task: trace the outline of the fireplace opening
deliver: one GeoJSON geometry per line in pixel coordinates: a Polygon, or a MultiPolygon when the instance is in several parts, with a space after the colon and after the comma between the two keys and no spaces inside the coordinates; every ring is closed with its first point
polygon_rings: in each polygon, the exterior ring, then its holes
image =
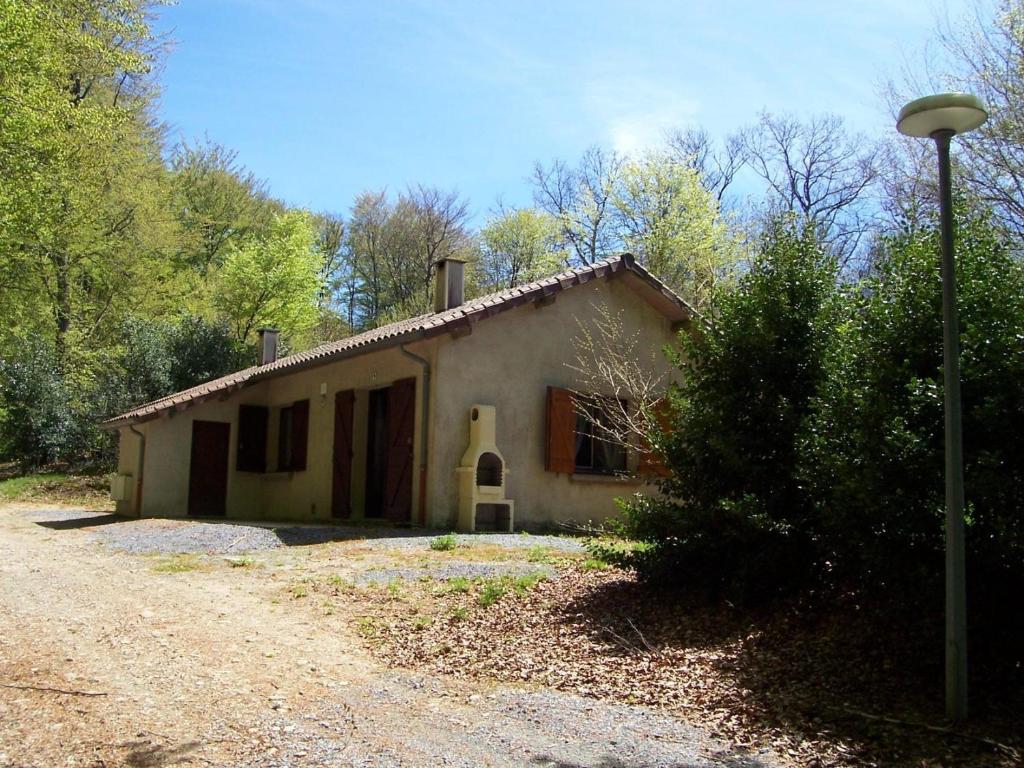
{"type": "Polygon", "coordinates": [[[486,452],[481,455],[477,463],[476,482],[477,486],[489,486],[496,487],[502,485],[502,460],[494,453],[486,452]]]}
{"type": "Polygon", "coordinates": [[[511,510],[509,504],[493,503],[481,503],[476,505],[475,520],[475,529],[482,531],[506,532],[510,530],[511,510]]]}

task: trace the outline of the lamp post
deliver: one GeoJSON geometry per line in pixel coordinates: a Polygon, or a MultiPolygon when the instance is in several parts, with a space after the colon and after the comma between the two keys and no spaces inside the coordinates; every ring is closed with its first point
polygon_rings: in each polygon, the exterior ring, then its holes
{"type": "Polygon", "coordinates": [[[947,93],[925,97],[908,103],[899,113],[896,129],[906,136],[934,139],[938,153],[942,258],[941,264],[944,340],[945,453],[946,547],[946,599],[945,680],[947,717],[957,723],[967,716],[966,593],[965,585],[964,498],[959,355],[959,335],[956,296],[950,158],[950,140],[954,135],[975,129],[984,123],[988,116],[980,100],[969,94],[947,93]]]}

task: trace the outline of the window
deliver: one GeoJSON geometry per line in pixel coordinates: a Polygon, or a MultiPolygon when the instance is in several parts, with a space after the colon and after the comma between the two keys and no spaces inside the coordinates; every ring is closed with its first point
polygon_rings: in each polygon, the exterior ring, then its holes
{"type": "Polygon", "coordinates": [[[268,409],[262,406],[246,405],[240,405],[239,412],[238,443],[236,461],[236,467],[237,471],[256,472],[266,472],[268,415],[268,409]]]}
{"type": "Polygon", "coordinates": [[[301,471],[306,469],[307,457],[309,401],[301,400],[279,410],[277,456],[277,465],[276,470],[280,472],[291,471],[301,471]]]}
{"type": "Polygon", "coordinates": [[[605,474],[626,472],[627,458],[625,446],[609,441],[607,433],[600,426],[607,423],[607,416],[603,409],[589,408],[587,413],[576,413],[575,426],[575,448],[574,471],[584,473],[601,473],[605,474]]]}
{"type": "Polygon", "coordinates": [[[627,466],[627,453],[624,447],[604,440],[600,427],[595,425],[594,420],[606,418],[601,412],[588,415],[578,413],[574,397],[569,390],[549,386],[547,397],[547,435],[545,459],[545,468],[551,472],[607,474],[626,472],[627,466]]]}

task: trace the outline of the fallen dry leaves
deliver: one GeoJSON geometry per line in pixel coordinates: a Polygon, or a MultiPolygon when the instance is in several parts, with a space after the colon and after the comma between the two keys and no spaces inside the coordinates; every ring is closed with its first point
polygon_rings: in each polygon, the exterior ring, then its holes
{"type": "Polygon", "coordinates": [[[446,589],[442,582],[412,582],[394,590],[373,589],[346,592],[346,598],[361,602],[360,630],[374,654],[392,664],[456,676],[471,676],[550,687],[583,695],[664,708],[737,745],[770,749],[805,766],[938,765],[1006,766],[1019,764],[1022,738],[1013,709],[1021,704],[1019,689],[1014,701],[992,702],[963,734],[930,730],[924,723],[941,724],[941,650],[919,631],[869,620],[850,605],[814,612],[794,604],[761,616],[750,616],[725,605],[716,609],[684,604],[642,586],[631,574],[613,569],[588,571],[577,564],[562,564],[559,578],[542,582],[521,595],[511,591],[489,607],[478,604],[479,585],[463,592],[446,589]]]}

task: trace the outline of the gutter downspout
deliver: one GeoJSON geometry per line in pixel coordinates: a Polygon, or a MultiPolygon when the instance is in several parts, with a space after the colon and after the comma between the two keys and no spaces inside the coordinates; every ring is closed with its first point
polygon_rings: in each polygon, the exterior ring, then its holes
{"type": "Polygon", "coordinates": [[[135,424],[129,424],[129,430],[137,436],[140,440],[140,446],[135,496],[135,512],[136,516],[141,518],[141,510],[142,488],[144,468],[146,441],[145,434],[137,430],[135,424]]]}
{"type": "Polygon", "coordinates": [[[420,364],[422,371],[422,378],[423,384],[420,435],[420,467],[418,511],[419,523],[422,527],[426,525],[426,502],[427,462],[429,414],[431,371],[430,363],[427,359],[408,351],[403,343],[398,347],[402,354],[420,364]]]}

